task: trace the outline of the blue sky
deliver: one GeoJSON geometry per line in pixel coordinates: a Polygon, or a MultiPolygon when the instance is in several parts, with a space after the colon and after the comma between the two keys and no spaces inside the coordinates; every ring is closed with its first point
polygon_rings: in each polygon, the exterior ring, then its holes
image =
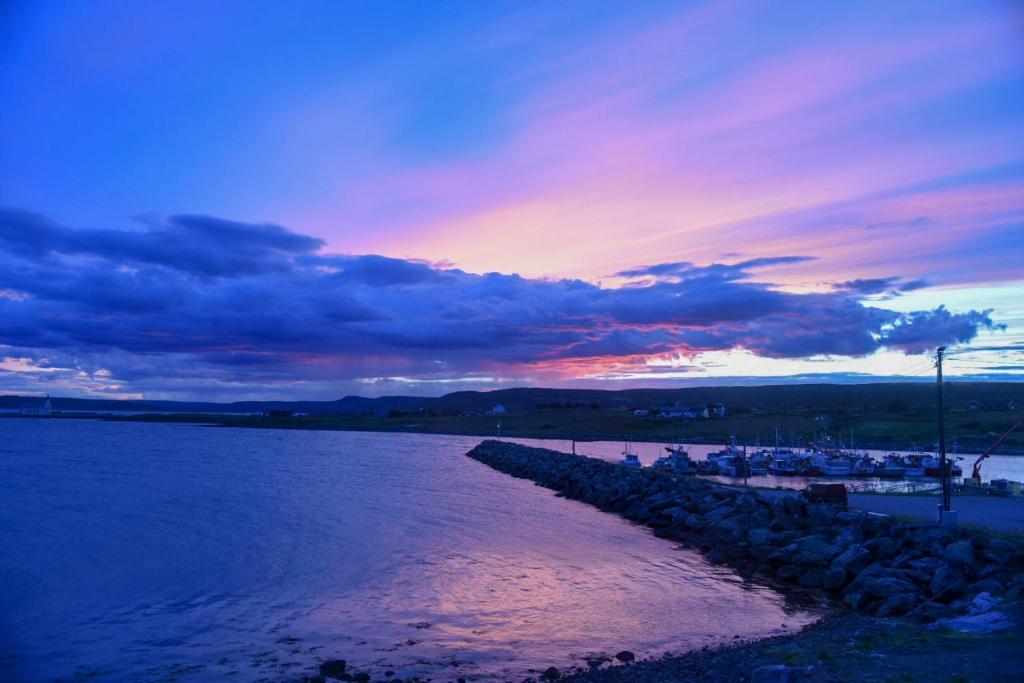
{"type": "MultiPolygon", "coordinates": [[[[616,386],[792,378],[825,372],[838,380],[914,372],[924,350],[940,343],[1014,348],[1024,342],[1024,10],[1015,2],[822,3],[712,2],[689,3],[396,3],[11,2],[0,13],[0,311],[9,322],[0,333],[0,390],[158,397],[330,397],[347,393],[437,393],[461,386],[557,385],[616,386]]],[[[1019,352],[982,352],[953,374],[1018,377],[1019,352]]]]}

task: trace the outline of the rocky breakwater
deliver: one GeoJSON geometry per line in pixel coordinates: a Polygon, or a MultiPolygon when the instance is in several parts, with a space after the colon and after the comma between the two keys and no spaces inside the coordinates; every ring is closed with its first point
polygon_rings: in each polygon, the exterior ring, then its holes
{"type": "Polygon", "coordinates": [[[933,620],[967,612],[980,594],[1018,600],[1024,590],[1024,545],[977,531],[910,522],[824,505],[814,505],[797,496],[773,498],[689,477],[627,467],[597,459],[488,439],[471,450],[467,455],[502,472],[533,481],[568,498],[579,500],[650,527],[660,536],[671,538],[702,551],[710,562],[730,565],[743,575],[771,577],[785,583],[823,592],[835,601],[859,613],[933,620]]]}

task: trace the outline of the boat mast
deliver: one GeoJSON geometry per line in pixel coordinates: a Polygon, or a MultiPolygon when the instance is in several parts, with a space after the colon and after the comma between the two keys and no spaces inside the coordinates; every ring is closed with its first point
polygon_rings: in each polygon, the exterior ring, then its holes
{"type": "Polygon", "coordinates": [[[941,499],[940,512],[940,520],[944,512],[949,512],[951,508],[949,475],[950,471],[947,461],[944,425],[943,357],[946,347],[937,347],[936,353],[937,407],[938,441],[940,462],[941,499]]]}

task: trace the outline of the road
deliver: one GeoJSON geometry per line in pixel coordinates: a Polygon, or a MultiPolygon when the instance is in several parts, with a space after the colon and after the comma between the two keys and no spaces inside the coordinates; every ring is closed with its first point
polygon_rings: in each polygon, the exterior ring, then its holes
{"type": "MultiPolygon", "coordinates": [[[[951,508],[957,512],[959,524],[987,527],[993,531],[1024,533],[1024,497],[964,496],[953,496],[951,508]]],[[[889,494],[850,494],[849,499],[850,507],[884,514],[930,520],[936,520],[936,511],[939,500],[938,496],[889,494]]]]}

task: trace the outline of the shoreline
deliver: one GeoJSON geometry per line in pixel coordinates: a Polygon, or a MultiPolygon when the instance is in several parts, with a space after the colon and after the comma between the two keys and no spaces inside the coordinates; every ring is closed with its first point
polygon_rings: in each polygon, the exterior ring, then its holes
{"type": "MultiPolygon", "coordinates": [[[[786,594],[791,589],[827,598],[834,611],[798,633],[598,670],[570,672],[564,679],[584,683],[703,681],[783,681],[1018,680],[1024,669],[1022,602],[1024,593],[1024,545],[979,531],[938,526],[934,523],[912,523],[810,504],[795,496],[769,500],[751,492],[728,491],[726,487],[662,473],[643,472],[598,460],[498,441],[484,441],[466,455],[510,476],[527,479],[567,497],[652,528],[656,534],[701,551],[710,563],[730,566],[742,576],[773,578],[786,594]],[[964,656],[964,651],[988,653],[978,661],[964,656]],[[980,628],[995,623],[1001,626],[982,635],[980,628]],[[892,676],[909,670],[921,674],[906,678],[892,676]]],[[[555,670],[545,680],[562,678],[555,670]]]]}
{"type": "MultiPolygon", "coordinates": [[[[515,438],[560,441],[575,441],[580,444],[605,441],[612,442],[624,441],[621,432],[589,433],[584,437],[553,429],[519,429],[513,426],[503,426],[500,436],[493,425],[486,428],[456,428],[451,425],[407,424],[381,424],[373,422],[362,416],[336,415],[331,423],[306,420],[317,416],[276,417],[262,416],[247,416],[201,413],[120,415],[77,413],[66,413],[46,416],[34,415],[0,414],[0,418],[43,420],[89,419],[113,422],[135,422],[198,425],[255,429],[280,429],[284,430],[366,432],[461,436],[487,438],[515,438]]],[[[858,440],[857,447],[868,450],[881,451],[911,452],[918,449],[921,444],[912,442],[881,442],[866,436],[858,440]]],[[[674,439],[664,435],[630,434],[628,441],[635,443],[671,443],[674,439]]],[[[725,441],[713,437],[698,436],[682,440],[686,444],[700,446],[721,446],[725,441]]],[[[1003,456],[1024,456],[1024,446],[1005,445],[995,454],[1003,456]]],[[[952,454],[961,457],[976,457],[983,449],[952,454]]]]}
{"type": "Polygon", "coordinates": [[[795,633],[643,660],[620,666],[565,673],[560,680],[570,683],[683,683],[691,680],[709,683],[733,683],[737,681],[787,682],[836,681],[855,683],[866,682],[937,681],[1019,681],[1024,672],[1024,608],[1018,603],[1007,610],[1016,627],[985,633],[973,633],[947,628],[935,628],[900,619],[883,619],[847,613],[829,615],[795,633]]]}

